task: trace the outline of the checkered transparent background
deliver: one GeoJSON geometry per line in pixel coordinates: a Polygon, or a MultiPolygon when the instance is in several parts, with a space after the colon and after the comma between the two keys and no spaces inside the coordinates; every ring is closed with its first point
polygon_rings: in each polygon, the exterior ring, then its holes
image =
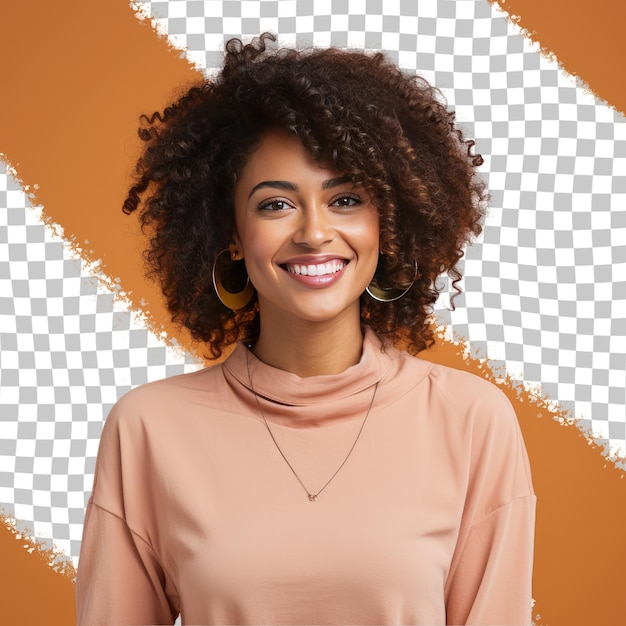
{"type": "Polygon", "coordinates": [[[104,418],[118,398],[133,387],[148,381],[196,369],[200,364],[190,356],[165,344],[146,329],[145,325],[98,275],[97,268],[87,266],[50,228],[43,225],[39,209],[32,207],[22,189],[1,163],[0,165],[0,510],[30,525],[35,536],[50,539],[68,556],[76,557],[79,551],[85,503],[91,489],[98,443],[104,418]]]}
{"type": "MultiPolygon", "coordinates": [[[[599,101],[537,50],[496,8],[485,0],[226,0],[172,0],[168,2],[137,2],[134,7],[210,75],[220,65],[222,46],[230,36],[252,37],[267,29],[277,33],[281,43],[383,49],[404,68],[419,72],[442,89],[469,137],[477,137],[477,149],[485,158],[484,174],[490,188],[492,209],[481,240],[469,249],[464,263],[464,290],[453,313],[446,308],[448,285],[435,311],[449,335],[467,338],[472,353],[486,357],[521,383],[533,386],[569,411],[609,449],[623,455],[626,447],[626,128],[624,118],[599,101]]],[[[41,221],[13,178],[0,171],[0,507],[32,525],[37,536],[50,538],[75,560],[78,553],[84,504],[91,487],[95,454],[103,419],[113,402],[131,386],[198,367],[191,357],[172,349],[146,331],[144,325],[97,275],[97,268],[86,267],[41,221]]]]}

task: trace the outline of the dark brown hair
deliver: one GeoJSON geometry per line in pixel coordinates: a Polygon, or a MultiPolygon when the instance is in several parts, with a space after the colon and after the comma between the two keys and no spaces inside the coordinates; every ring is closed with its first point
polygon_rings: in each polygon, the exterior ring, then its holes
{"type": "Polygon", "coordinates": [[[314,158],[367,188],[379,210],[381,255],[376,280],[386,287],[405,288],[414,279],[417,260],[418,274],[408,293],[398,301],[381,303],[364,294],[361,299],[361,319],[380,336],[403,341],[412,354],[433,343],[433,331],[428,319],[438,295],[437,278],[447,271],[457,294],[460,274],[456,266],[470,237],[480,234],[486,194],[476,170],[483,158],[472,153],[474,141],[465,139],[439,92],[420,76],[406,74],[382,55],[335,49],[277,49],[267,45],[276,38],[266,33],[245,46],[238,38],[227,42],[223,70],[213,79],[206,79],[160,113],[143,116],[139,136],[147,143],[137,166],[137,177],[122,207],[127,214],[139,209],[143,229],[151,236],[146,256],[149,273],[159,279],[173,319],[187,327],[195,339],[208,343],[212,357],[218,357],[226,345],[259,332],[256,296],[242,311],[230,311],[217,299],[210,275],[216,255],[230,244],[234,227],[234,183],[248,156],[269,128],[279,128],[296,135],[314,158]]]}

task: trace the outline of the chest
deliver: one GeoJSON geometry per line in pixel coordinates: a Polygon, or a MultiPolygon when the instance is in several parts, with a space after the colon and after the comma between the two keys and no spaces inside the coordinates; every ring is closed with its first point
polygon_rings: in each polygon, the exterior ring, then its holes
{"type": "MultiPolygon", "coordinates": [[[[210,612],[214,620],[232,619],[234,609],[237,621],[259,620],[266,610],[269,622],[299,623],[337,623],[338,614],[345,623],[389,623],[389,611],[401,611],[403,621],[442,621],[444,585],[458,534],[466,486],[458,450],[444,437],[428,434],[428,426],[412,419],[394,427],[373,415],[347,460],[315,502],[311,502],[262,423],[222,428],[219,441],[196,438],[197,449],[190,450],[173,474],[167,477],[164,517],[153,535],[167,569],[181,593],[181,608],[188,611],[187,621],[210,612]]],[[[322,486],[343,461],[360,424],[354,422],[312,431],[274,428],[276,440],[303,482],[313,491],[322,486]]]]}

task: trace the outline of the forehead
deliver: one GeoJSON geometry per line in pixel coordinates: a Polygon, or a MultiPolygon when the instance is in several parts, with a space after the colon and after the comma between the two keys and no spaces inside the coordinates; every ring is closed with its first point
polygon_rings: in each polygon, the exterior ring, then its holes
{"type": "Polygon", "coordinates": [[[324,180],[338,175],[334,170],[315,160],[311,154],[307,151],[298,137],[285,131],[272,130],[264,133],[259,142],[249,155],[237,181],[237,187],[249,185],[253,186],[262,180],[288,180],[292,177],[324,180]]]}

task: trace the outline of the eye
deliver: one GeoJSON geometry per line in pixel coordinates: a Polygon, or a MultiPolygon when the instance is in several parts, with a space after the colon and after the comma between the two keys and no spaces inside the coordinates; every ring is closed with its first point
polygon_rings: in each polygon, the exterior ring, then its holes
{"type": "Polygon", "coordinates": [[[346,194],[348,195],[343,195],[333,200],[330,204],[332,206],[336,206],[342,208],[347,208],[355,206],[360,204],[363,202],[359,196],[351,194],[346,194]]]}
{"type": "Polygon", "coordinates": [[[292,205],[285,200],[276,198],[277,199],[269,199],[264,201],[260,203],[258,208],[260,212],[261,211],[275,212],[282,211],[292,208],[292,205]]]}

